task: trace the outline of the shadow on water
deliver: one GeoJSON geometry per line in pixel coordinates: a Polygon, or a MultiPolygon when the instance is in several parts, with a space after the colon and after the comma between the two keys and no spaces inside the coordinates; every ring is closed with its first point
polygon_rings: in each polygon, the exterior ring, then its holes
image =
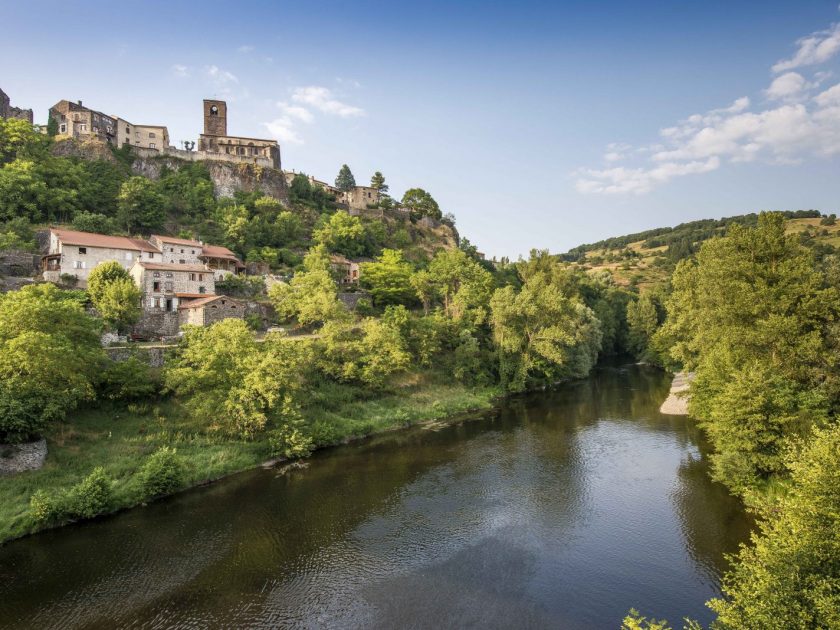
{"type": "Polygon", "coordinates": [[[745,538],[748,524],[739,505],[708,477],[698,432],[690,420],[660,415],[657,410],[669,387],[667,375],[642,365],[600,367],[590,378],[549,391],[513,398],[477,419],[448,426],[399,432],[316,454],[305,468],[285,472],[257,470],[107,519],[38,535],[0,548],[0,627],[274,627],[278,626],[335,627],[614,627],[632,605],[660,616],[710,618],[703,601],[715,595],[724,555],[745,538]]]}

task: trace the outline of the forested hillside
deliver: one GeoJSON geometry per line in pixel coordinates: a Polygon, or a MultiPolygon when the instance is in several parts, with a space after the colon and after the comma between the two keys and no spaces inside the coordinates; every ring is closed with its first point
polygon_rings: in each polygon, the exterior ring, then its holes
{"type": "MultiPolygon", "coordinates": [[[[159,158],[140,157],[129,147],[117,149],[102,143],[79,144],[75,139],[56,141],[31,129],[23,120],[0,120],[0,249],[34,249],[33,228],[49,225],[66,225],[78,230],[108,234],[141,235],[160,232],[227,246],[248,262],[266,262],[272,270],[289,270],[300,265],[309,246],[324,242],[332,252],[357,257],[374,257],[384,248],[401,248],[410,261],[428,261],[437,249],[457,247],[458,237],[452,217],[443,217],[439,224],[424,225],[416,220],[424,216],[421,208],[410,217],[394,211],[383,177],[378,185],[384,186],[382,207],[373,209],[369,216],[353,217],[337,212],[335,199],[300,174],[287,189],[281,172],[276,172],[278,196],[268,196],[250,184],[261,176],[256,166],[222,164],[241,185],[231,198],[217,195],[208,168],[218,166],[211,163],[182,161],[168,156],[159,158]]],[[[435,202],[436,216],[442,215],[435,202]]]]}

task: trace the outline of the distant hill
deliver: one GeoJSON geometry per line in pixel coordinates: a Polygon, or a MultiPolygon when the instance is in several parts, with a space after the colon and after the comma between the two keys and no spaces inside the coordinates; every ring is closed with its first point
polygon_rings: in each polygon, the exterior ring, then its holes
{"type": "MultiPolygon", "coordinates": [[[[558,256],[563,261],[591,272],[608,271],[619,285],[634,287],[644,290],[666,282],[677,262],[692,255],[703,241],[724,234],[729,226],[735,224],[750,226],[757,224],[758,214],[752,213],[718,219],[708,219],[689,222],[672,227],[664,227],[607,239],[595,243],[580,245],[558,256]]],[[[840,224],[816,210],[783,211],[787,219],[788,232],[795,232],[801,235],[802,240],[818,248],[820,254],[830,253],[840,245],[840,224]]]]}

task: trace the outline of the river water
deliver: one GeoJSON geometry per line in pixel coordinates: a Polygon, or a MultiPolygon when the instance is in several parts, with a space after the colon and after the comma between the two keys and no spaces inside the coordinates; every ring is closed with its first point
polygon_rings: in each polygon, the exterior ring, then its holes
{"type": "Polygon", "coordinates": [[[716,595],[725,555],[747,538],[749,523],[737,501],[708,478],[701,435],[690,420],[657,413],[669,389],[669,377],[653,368],[628,365],[599,368],[590,378],[547,392],[510,399],[493,412],[455,424],[398,432],[316,454],[305,467],[288,471],[256,470],[123,514],[18,540],[0,548],[0,626],[42,628],[374,627],[379,628],[615,628],[631,606],[679,624],[684,615],[706,621],[712,617],[703,602],[716,595]]]}

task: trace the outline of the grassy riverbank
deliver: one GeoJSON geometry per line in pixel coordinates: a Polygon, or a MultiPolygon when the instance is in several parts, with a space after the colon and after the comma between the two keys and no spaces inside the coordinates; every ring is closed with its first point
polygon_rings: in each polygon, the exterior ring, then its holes
{"type": "MultiPolygon", "coordinates": [[[[42,529],[29,515],[29,499],[36,490],[54,493],[63,491],[78,483],[97,466],[102,466],[113,481],[112,510],[118,510],[140,504],[145,500],[138,472],[150,454],[163,445],[175,447],[187,468],[183,488],[191,487],[240,471],[255,467],[270,458],[270,447],[265,439],[249,441],[227,438],[207,430],[206,420],[193,418],[174,400],[167,400],[154,404],[131,406],[127,409],[93,409],[78,412],[47,434],[49,454],[43,469],[0,479],[0,543],[42,529]]],[[[391,391],[374,397],[363,397],[357,388],[333,384],[316,391],[304,412],[318,448],[430,420],[451,417],[465,411],[491,408],[494,397],[500,393],[498,389],[466,387],[435,373],[407,374],[391,391]]]]}

